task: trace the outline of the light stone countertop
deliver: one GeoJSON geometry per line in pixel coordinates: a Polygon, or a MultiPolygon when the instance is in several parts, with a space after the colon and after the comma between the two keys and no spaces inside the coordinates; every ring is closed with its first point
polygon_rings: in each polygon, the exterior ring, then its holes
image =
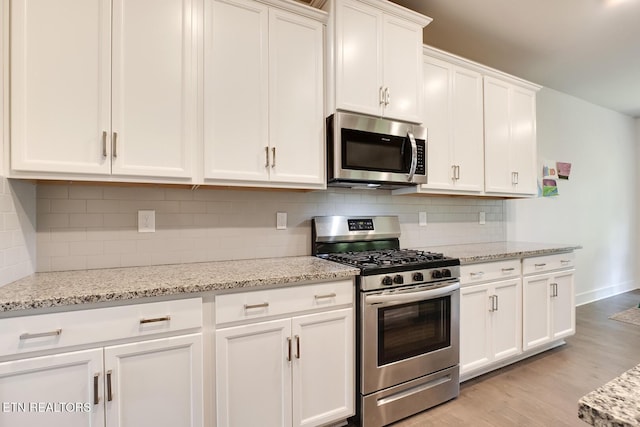
{"type": "Polygon", "coordinates": [[[586,395],[579,400],[578,417],[587,423],[596,426],[627,427],[640,426],[640,364],[601,387],[586,395]]]}
{"type": "Polygon", "coordinates": [[[134,299],[138,298],[233,289],[244,289],[272,285],[283,285],[301,282],[351,278],[359,273],[358,269],[310,256],[290,257],[184,264],[121,268],[41,273],[37,273],[6,285],[0,288],[0,313],[12,311],[134,299]]]}
{"type": "MultiPolygon", "coordinates": [[[[36,273],[0,288],[0,313],[32,309],[49,308],[82,304],[129,300],[139,298],[279,285],[295,284],[302,282],[350,278],[358,274],[359,269],[309,256],[223,261],[199,263],[40,273],[36,273]]],[[[488,243],[436,246],[420,249],[441,252],[448,256],[460,258],[462,264],[468,264],[568,252],[581,246],[515,242],[488,243]]]]}
{"type": "Polygon", "coordinates": [[[531,257],[570,252],[582,247],[578,245],[560,244],[551,244],[527,242],[504,241],[501,242],[452,245],[427,247],[418,249],[440,252],[450,257],[459,258],[462,264],[470,264],[497,261],[509,259],[531,257]]]}

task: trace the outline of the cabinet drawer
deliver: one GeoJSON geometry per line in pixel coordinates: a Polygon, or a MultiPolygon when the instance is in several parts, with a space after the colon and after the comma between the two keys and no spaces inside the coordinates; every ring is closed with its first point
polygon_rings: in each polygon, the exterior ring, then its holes
{"type": "Polygon", "coordinates": [[[461,276],[460,280],[462,286],[470,284],[480,283],[490,281],[500,280],[512,277],[518,277],[521,273],[521,264],[520,259],[515,259],[511,260],[478,264],[464,265],[461,266],[461,276]]]}
{"type": "Polygon", "coordinates": [[[563,253],[561,254],[548,255],[539,257],[525,258],[523,261],[523,275],[537,274],[548,271],[575,267],[575,253],[563,253]]]}
{"type": "Polygon", "coordinates": [[[293,313],[306,310],[324,308],[353,303],[354,285],[352,280],[339,281],[274,289],[243,292],[216,296],[215,301],[215,308],[216,324],[220,324],[251,319],[257,319],[272,316],[293,313]]]}
{"type": "Polygon", "coordinates": [[[0,319],[0,356],[66,347],[156,334],[202,327],[202,302],[200,298],[189,299],[114,307],[0,319]]]}

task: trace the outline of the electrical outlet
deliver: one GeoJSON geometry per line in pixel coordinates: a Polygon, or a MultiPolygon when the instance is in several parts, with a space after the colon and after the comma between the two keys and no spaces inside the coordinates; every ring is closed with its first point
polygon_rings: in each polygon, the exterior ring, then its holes
{"type": "Polygon", "coordinates": [[[486,223],[486,216],[485,212],[479,212],[479,224],[481,225],[485,225],[486,223]]]}
{"type": "Polygon", "coordinates": [[[287,213],[285,212],[277,212],[276,223],[276,229],[279,230],[283,230],[287,228],[287,213]]]}
{"type": "Polygon", "coordinates": [[[419,212],[419,226],[426,226],[427,224],[427,213],[425,212],[419,212]]]}
{"type": "Polygon", "coordinates": [[[155,210],[138,210],[138,231],[142,233],[143,232],[155,232],[155,210]]]}

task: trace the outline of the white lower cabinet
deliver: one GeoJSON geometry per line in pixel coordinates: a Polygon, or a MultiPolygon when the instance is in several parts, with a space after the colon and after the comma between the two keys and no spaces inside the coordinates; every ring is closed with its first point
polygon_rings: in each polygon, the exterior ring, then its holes
{"type": "Polygon", "coordinates": [[[82,351],[64,353],[0,363],[0,426],[31,427],[38,425],[50,427],[99,427],[105,425],[103,395],[103,353],[101,348],[82,351]],[[99,403],[95,404],[94,376],[99,374],[99,403]],[[51,409],[38,405],[55,404],[51,409]],[[66,403],[75,405],[67,409],[66,403]]]}
{"type": "Polygon", "coordinates": [[[524,285],[524,302],[523,345],[525,351],[571,335],[575,334],[574,269],[566,270],[525,277],[523,281],[524,285]]]}
{"type": "Polygon", "coordinates": [[[519,276],[508,280],[464,287],[461,290],[461,346],[460,355],[461,375],[484,367],[522,352],[521,337],[521,280],[519,276]]]}
{"type": "Polygon", "coordinates": [[[202,302],[200,297],[180,300],[15,317],[0,320],[0,422],[0,426],[23,427],[43,426],[52,427],[203,427],[203,381],[202,302]]]}
{"type": "MultiPolygon", "coordinates": [[[[294,315],[273,320],[263,320],[237,326],[216,328],[216,368],[217,426],[275,427],[290,426],[319,426],[346,419],[354,413],[354,330],[353,306],[306,314],[294,315]]],[[[309,295],[309,299],[326,299],[325,307],[331,308],[332,301],[341,299],[340,291],[321,294],[316,292],[309,295]]],[[[270,300],[275,307],[279,296],[286,298],[293,289],[272,290],[272,292],[285,291],[270,300]]],[[[236,301],[232,294],[230,299],[217,301],[216,305],[236,301]]],[[[301,307],[291,303],[291,312],[301,307]]],[[[353,289],[352,281],[344,281],[349,286],[353,289]]]]}
{"type": "Polygon", "coordinates": [[[202,425],[202,386],[201,333],[135,343],[57,354],[0,363],[0,400],[4,406],[0,409],[0,425],[16,427],[40,425],[51,427],[119,426],[128,427],[193,427],[202,425]]]}

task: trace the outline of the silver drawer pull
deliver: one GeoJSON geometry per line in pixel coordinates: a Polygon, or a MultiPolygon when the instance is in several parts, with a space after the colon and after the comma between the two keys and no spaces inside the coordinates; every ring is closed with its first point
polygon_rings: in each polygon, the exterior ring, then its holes
{"type": "Polygon", "coordinates": [[[169,321],[171,320],[171,317],[169,315],[161,317],[145,319],[140,319],[140,324],[145,324],[158,322],[169,321]]]}
{"type": "Polygon", "coordinates": [[[472,277],[482,277],[484,274],[485,273],[481,271],[479,272],[471,272],[470,275],[472,277]]]}
{"type": "Polygon", "coordinates": [[[565,265],[570,263],[570,260],[561,260],[561,262],[560,260],[561,264],[565,265]]]}
{"type": "Polygon", "coordinates": [[[19,340],[24,340],[37,338],[53,336],[57,336],[61,335],[62,331],[62,329],[57,329],[52,331],[40,333],[33,333],[35,334],[28,333],[24,333],[19,336],[19,340]]]}
{"type": "Polygon", "coordinates": [[[502,272],[511,272],[515,270],[515,268],[502,268],[502,272]]]}
{"type": "Polygon", "coordinates": [[[316,295],[313,297],[317,300],[321,299],[334,298],[337,296],[336,293],[328,293],[330,294],[320,295],[316,295]]]}
{"type": "Polygon", "coordinates": [[[542,263],[538,264],[535,264],[533,265],[537,268],[541,268],[547,265],[545,264],[547,263],[542,263]]]}
{"type": "Polygon", "coordinates": [[[244,309],[246,310],[258,308],[267,308],[269,305],[268,301],[263,303],[250,305],[246,304],[244,305],[244,309]]]}

